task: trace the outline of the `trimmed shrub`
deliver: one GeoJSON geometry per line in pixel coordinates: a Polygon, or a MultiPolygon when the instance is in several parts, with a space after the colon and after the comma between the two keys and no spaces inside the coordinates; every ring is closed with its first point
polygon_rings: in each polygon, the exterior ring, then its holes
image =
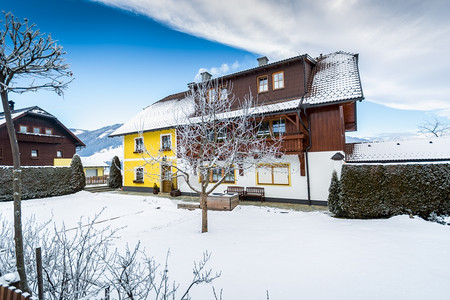
{"type": "MultiPolygon", "coordinates": [[[[43,167],[21,167],[22,172],[21,175],[22,180],[21,189],[21,199],[41,198],[44,197],[58,196],[72,193],[73,191],[70,186],[71,170],[69,167],[50,167],[47,166],[43,167]]],[[[2,167],[0,170],[0,201],[8,201],[13,200],[12,187],[12,167],[2,167]]]]}
{"type": "Polygon", "coordinates": [[[341,210],[335,215],[350,218],[382,218],[402,214],[409,214],[418,215],[426,219],[431,215],[450,215],[450,164],[405,164],[403,165],[344,165],[340,182],[341,192],[338,200],[332,199],[339,204],[332,204],[333,213],[337,206],[341,210]]]}
{"type": "Polygon", "coordinates": [[[86,179],[80,157],[76,154],[75,154],[72,159],[70,166],[71,171],[70,186],[74,193],[82,190],[86,185],[86,179]]]}
{"type": "Polygon", "coordinates": [[[108,181],[108,186],[114,188],[118,188],[122,187],[122,176],[120,166],[121,166],[119,158],[115,155],[111,163],[110,171],[108,181]]]}

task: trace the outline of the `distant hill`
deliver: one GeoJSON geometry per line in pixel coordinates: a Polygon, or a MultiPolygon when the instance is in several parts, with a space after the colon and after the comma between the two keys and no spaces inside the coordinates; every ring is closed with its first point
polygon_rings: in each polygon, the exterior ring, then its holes
{"type": "MultiPolygon", "coordinates": [[[[87,146],[77,151],[77,154],[82,157],[88,157],[100,152],[104,153],[112,150],[115,154],[118,150],[114,150],[122,147],[122,137],[115,137],[111,138],[107,136],[111,133],[124,124],[116,124],[114,125],[106,126],[99,129],[93,130],[70,129],[78,138],[86,144],[87,146]]],[[[108,160],[113,159],[108,157],[108,160]]]]}

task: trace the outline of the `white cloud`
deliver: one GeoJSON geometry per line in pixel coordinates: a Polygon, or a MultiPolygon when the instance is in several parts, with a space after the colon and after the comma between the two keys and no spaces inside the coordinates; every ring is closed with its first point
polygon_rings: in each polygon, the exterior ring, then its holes
{"type": "Polygon", "coordinates": [[[225,63],[223,64],[219,67],[213,67],[209,69],[204,68],[200,68],[197,73],[195,77],[195,81],[197,82],[201,81],[201,73],[206,72],[210,73],[213,77],[218,77],[231,73],[235,72],[239,69],[240,65],[236,60],[231,66],[225,63]]]}
{"type": "MultiPolygon", "coordinates": [[[[297,0],[230,0],[226,1],[196,0],[186,1],[164,0],[93,0],[113,6],[143,14],[177,30],[267,56],[273,61],[304,53],[314,56],[339,50],[360,53],[360,70],[366,99],[390,106],[406,109],[433,110],[450,118],[450,88],[448,82],[450,75],[450,56],[447,52],[450,47],[450,19],[448,15],[450,8],[450,1],[432,0],[428,1],[416,0],[409,1],[333,0],[315,1],[297,0]]],[[[221,67],[208,70],[221,75],[224,69],[221,67]]]]}

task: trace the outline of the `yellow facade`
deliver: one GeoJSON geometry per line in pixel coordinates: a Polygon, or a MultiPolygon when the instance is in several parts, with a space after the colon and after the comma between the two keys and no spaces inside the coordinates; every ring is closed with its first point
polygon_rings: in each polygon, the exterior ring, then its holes
{"type": "Polygon", "coordinates": [[[54,158],[54,166],[70,166],[72,159],[70,158],[54,158]]]}
{"type": "MultiPolygon", "coordinates": [[[[155,182],[160,189],[164,183],[161,168],[161,162],[163,159],[176,165],[176,158],[174,150],[176,146],[175,131],[174,129],[168,129],[166,130],[153,131],[140,134],[130,134],[124,136],[124,187],[153,188],[155,182]],[[143,182],[136,181],[136,168],[142,167],[144,171],[143,182]],[[144,151],[136,151],[136,138],[143,138],[144,151]],[[170,136],[170,147],[163,147],[163,136],[170,136]]],[[[176,188],[176,182],[174,181],[172,183],[176,188]]],[[[176,172],[173,168],[170,172],[176,172]]]]}

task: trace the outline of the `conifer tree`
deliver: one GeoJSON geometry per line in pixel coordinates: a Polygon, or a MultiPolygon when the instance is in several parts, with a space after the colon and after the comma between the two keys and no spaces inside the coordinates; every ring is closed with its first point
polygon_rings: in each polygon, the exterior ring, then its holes
{"type": "Polygon", "coordinates": [[[80,157],[76,154],[75,154],[72,159],[70,167],[71,167],[71,174],[70,185],[73,192],[77,192],[82,190],[86,185],[86,178],[84,172],[82,163],[80,157]]]}
{"type": "Polygon", "coordinates": [[[108,181],[108,186],[112,188],[118,188],[122,187],[122,181],[121,166],[119,158],[115,155],[111,163],[110,171],[108,181]]]}

